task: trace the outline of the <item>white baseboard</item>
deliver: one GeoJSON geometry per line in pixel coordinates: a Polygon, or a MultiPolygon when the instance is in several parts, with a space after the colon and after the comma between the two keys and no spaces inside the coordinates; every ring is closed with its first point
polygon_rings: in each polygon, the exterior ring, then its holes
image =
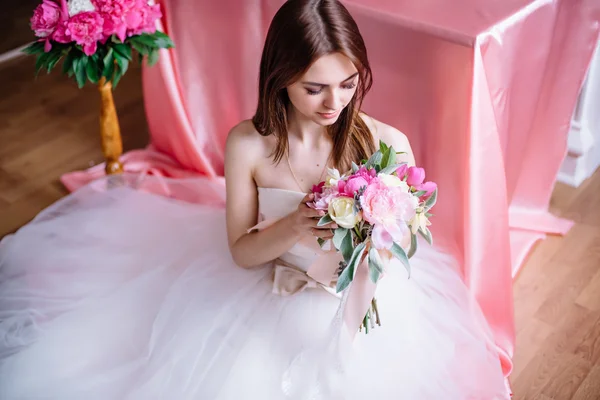
{"type": "Polygon", "coordinates": [[[27,44],[12,50],[10,50],[1,54],[0,55],[0,64],[16,59],[20,57],[27,56],[21,51],[25,48],[31,44],[32,43],[27,43],[27,44]]]}

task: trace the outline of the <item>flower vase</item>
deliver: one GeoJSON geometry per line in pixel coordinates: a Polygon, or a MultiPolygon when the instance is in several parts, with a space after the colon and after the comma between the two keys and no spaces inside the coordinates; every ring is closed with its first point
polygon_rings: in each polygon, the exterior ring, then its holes
{"type": "Polygon", "coordinates": [[[102,150],[105,160],[105,171],[107,175],[118,174],[123,172],[123,166],[120,160],[123,149],[119,123],[112,93],[112,83],[103,77],[99,81],[98,86],[101,98],[100,123],[100,131],[102,150]]]}

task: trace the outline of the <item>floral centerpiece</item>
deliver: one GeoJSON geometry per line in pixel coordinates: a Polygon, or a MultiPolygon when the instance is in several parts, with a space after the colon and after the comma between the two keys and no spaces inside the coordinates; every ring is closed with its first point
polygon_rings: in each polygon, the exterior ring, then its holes
{"type": "MultiPolygon", "coordinates": [[[[438,190],[435,182],[424,182],[425,169],[396,162],[397,153],[393,147],[380,141],[380,149],[367,160],[363,160],[359,165],[352,163],[352,170],[342,175],[337,169],[329,169],[326,180],[313,187],[314,200],[308,206],[326,212],[317,225],[322,226],[335,222],[338,226],[331,241],[336,249],[344,256],[339,271],[336,290],[340,292],[346,289],[352,281],[361,263],[366,262],[371,280],[376,283],[384,272],[384,260],[395,257],[405,266],[410,278],[410,265],[409,260],[417,251],[417,234],[422,236],[428,243],[432,244],[432,235],[429,229],[431,213],[429,212],[436,202],[438,190]]],[[[367,331],[373,319],[380,324],[376,301],[373,299],[371,308],[365,316],[362,327],[367,331]]],[[[319,238],[322,247],[326,242],[319,238]]]]}
{"type": "Polygon", "coordinates": [[[98,85],[102,97],[101,120],[101,132],[104,153],[107,160],[106,172],[111,173],[120,172],[122,168],[118,159],[122,151],[120,132],[113,99],[112,92],[128,69],[136,51],[140,63],[145,59],[150,67],[159,60],[159,50],[174,47],[173,43],[167,35],[157,30],[157,21],[162,15],[159,5],[147,0],[43,0],[34,11],[30,23],[37,40],[23,50],[25,53],[36,56],[35,70],[37,75],[42,69],[50,73],[62,59],[62,72],[75,79],[80,89],[88,82],[98,85]]]}

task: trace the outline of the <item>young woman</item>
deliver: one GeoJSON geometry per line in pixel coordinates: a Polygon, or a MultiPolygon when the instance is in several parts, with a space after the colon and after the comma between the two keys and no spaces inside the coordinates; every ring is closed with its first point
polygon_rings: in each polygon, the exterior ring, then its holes
{"type": "MultiPolygon", "coordinates": [[[[493,400],[507,398],[500,363],[484,318],[462,282],[451,259],[425,244],[412,260],[413,274],[408,280],[405,269],[391,261],[376,291],[383,325],[366,334],[341,323],[342,304],[334,291],[310,281],[305,272],[316,256],[312,246],[318,237],[330,239],[334,225],[316,227],[319,213],[307,206],[311,186],[325,178],[328,167],[344,170],[353,162],[370,156],[380,139],[406,153],[405,162],[415,164],[408,141],[401,132],[360,112],[361,101],[371,86],[371,73],[364,43],[353,18],[338,0],[287,0],[272,21],[261,60],[258,108],[253,120],[241,122],[230,131],[226,152],[226,209],[185,203],[135,189],[135,184],[110,185],[106,191],[93,190],[98,182],[71,195],[41,213],[34,221],[0,243],[0,399],[23,399],[329,399],[493,400]],[[307,283],[290,289],[290,281],[307,283]]],[[[165,182],[169,185],[207,193],[216,189],[204,179],[165,182]]],[[[135,182],[124,175],[120,183],[135,182]]]]}

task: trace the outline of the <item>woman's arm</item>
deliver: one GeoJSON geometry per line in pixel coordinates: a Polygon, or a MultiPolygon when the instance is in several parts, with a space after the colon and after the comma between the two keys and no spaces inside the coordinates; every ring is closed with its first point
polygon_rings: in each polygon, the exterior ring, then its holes
{"type": "Polygon", "coordinates": [[[232,129],[227,139],[225,160],[226,194],[226,213],[228,240],[230,250],[233,258],[237,265],[244,268],[250,268],[260,266],[279,257],[291,248],[304,234],[311,233],[320,236],[330,235],[330,230],[315,229],[318,219],[319,211],[307,207],[305,203],[313,199],[308,194],[299,205],[297,210],[262,231],[247,233],[247,230],[257,223],[258,209],[258,194],[253,172],[263,153],[261,139],[256,132],[245,124],[241,124],[232,129]]]}

